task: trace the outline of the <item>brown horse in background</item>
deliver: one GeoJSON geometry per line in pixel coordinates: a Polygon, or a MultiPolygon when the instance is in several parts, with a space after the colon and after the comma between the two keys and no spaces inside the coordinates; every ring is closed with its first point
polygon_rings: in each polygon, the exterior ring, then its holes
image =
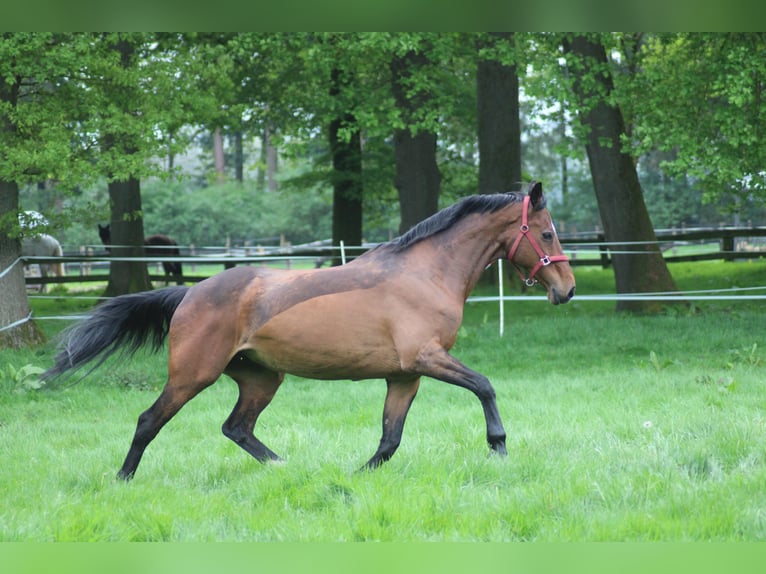
{"type": "MultiPolygon", "coordinates": [[[[144,251],[147,257],[158,257],[167,256],[180,257],[180,251],[176,242],[166,235],[160,234],[155,234],[144,239],[144,243],[145,247],[144,251]]],[[[162,261],[163,268],[166,278],[166,285],[168,284],[171,277],[175,280],[177,285],[183,285],[183,274],[181,261],[162,261]]],[[[109,251],[111,244],[111,236],[110,223],[105,226],[98,225],[99,235],[102,242],[109,251]]]]}
{"type": "Polygon", "coordinates": [[[53,366],[42,377],[49,380],[98,358],[97,366],[124,344],[129,353],[150,342],[158,350],[167,335],[169,342],[168,381],[157,401],[140,416],[132,444],[118,476],[131,479],[148,444],[183,405],[225,373],[239,385],[239,400],[222,428],[224,434],[261,462],[280,458],[252,434],[258,417],[272,399],[287,373],[320,380],[385,378],[387,385],[380,444],[364,468],[374,468],[390,458],[399,446],[406,417],[423,375],[468,389],[478,397],[484,411],[487,441],[493,452],[506,455],[505,432],[496,404],[495,392],[488,379],[449,355],[462,321],[464,304],[484,269],[499,258],[510,258],[515,265],[531,271],[527,282],[540,282],[547,290],[550,303],[567,303],[575,293],[575,280],[559,243],[539,184],[532,183],[528,194],[518,193],[470,196],[424,221],[398,239],[372,249],[343,267],[290,271],[242,266],[225,271],[191,287],[174,287],[117,297],[97,307],[89,318],[72,329],[53,366]]]}

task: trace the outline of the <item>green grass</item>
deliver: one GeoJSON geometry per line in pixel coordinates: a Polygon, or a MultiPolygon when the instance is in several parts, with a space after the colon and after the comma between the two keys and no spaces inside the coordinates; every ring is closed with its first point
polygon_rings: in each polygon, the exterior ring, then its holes
{"type": "MultiPolygon", "coordinates": [[[[119,366],[110,363],[76,386],[57,390],[24,390],[22,384],[0,375],[0,490],[6,494],[0,512],[0,540],[7,541],[368,541],[600,541],[766,541],[766,412],[764,310],[762,302],[720,302],[651,317],[616,316],[613,303],[574,302],[558,309],[540,302],[508,302],[506,336],[498,338],[496,304],[469,304],[455,355],[493,380],[508,435],[508,458],[488,456],[479,401],[466,391],[426,379],[411,410],[401,447],[391,461],[373,473],[356,473],[378,445],[384,382],[319,382],[289,377],[258,423],[257,435],[288,462],[280,465],[259,465],[219,432],[236,399],[236,386],[225,378],[184,407],[150,445],[133,482],[125,484],[112,478],[126,454],[138,414],[154,401],[164,380],[166,354],[141,356],[119,366]]],[[[764,276],[764,264],[710,264],[677,265],[672,271],[682,289],[759,284],[764,276]]],[[[0,351],[0,364],[48,366],[53,345],[16,352],[0,351]]],[[[597,269],[577,270],[579,293],[609,291],[611,275],[597,269]]],[[[43,326],[52,333],[62,325],[43,326]]]]}

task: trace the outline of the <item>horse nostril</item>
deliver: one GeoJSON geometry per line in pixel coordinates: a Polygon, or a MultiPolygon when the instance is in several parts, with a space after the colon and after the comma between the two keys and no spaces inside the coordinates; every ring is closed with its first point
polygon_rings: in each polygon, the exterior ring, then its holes
{"type": "Polygon", "coordinates": [[[568,294],[568,299],[570,299],[574,297],[576,288],[574,287],[572,287],[568,294]]]}

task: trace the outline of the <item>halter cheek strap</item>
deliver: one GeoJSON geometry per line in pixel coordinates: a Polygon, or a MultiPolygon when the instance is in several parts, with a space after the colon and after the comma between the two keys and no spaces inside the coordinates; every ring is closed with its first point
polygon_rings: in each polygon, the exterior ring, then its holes
{"type": "Polygon", "coordinates": [[[533,236],[529,234],[528,217],[528,213],[530,198],[528,195],[524,197],[522,211],[522,220],[520,228],[520,232],[516,237],[508,253],[508,258],[514,266],[521,279],[528,286],[533,286],[538,282],[534,277],[541,268],[555,262],[568,261],[568,257],[564,254],[550,256],[546,254],[539,245],[533,236]],[[522,269],[512,260],[516,255],[522,240],[526,237],[539,257],[539,260],[525,279],[522,269]]]}

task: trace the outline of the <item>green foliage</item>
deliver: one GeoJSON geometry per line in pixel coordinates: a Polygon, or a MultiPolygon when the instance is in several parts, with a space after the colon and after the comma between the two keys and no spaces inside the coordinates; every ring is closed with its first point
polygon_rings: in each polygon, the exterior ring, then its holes
{"type": "MultiPolygon", "coordinates": [[[[583,155],[579,116],[592,102],[576,105],[561,50],[564,34],[516,33],[514,42],[490,42],[484,33],[250,33],[149,33],[115,34],[17,33],[0,36],[0,76],[23,97],[0,103],[0,112],[15,129],[0,134],[6,153],[0,163],[0,179],[32,184],[48,180],[47,196],[38,204],[59,230],[76,221],[88,231],[109,211],[103,188],[107,179],[135,174],[148,183],[150,175],[166,180],[176,176],[158,159],[177,155],[215,128],[253,142],[268,129],[287,161],[281,181],[289,193],[280,196],[294,208],[306,206],[309,225],[285,224],[288,209],[265,204],[251,222],[240,222],[245,216],[225,214],[230,236],[261,236],[286,231],[294,242],[326,236],[320,204],[327,201],[324,190],[331,178],[325,131],[331,118],[343,117],[342,138],[361,131],[364,143],[365,237],[385,237],[396,216],[397,197],[393,185],[392,131],[409,123],[410,129],[438,132],[443,204],[476,190],[477,173],[475,68],[478,59],[495,57],[522,70],[525,171],[558,192],[562,158],[569,157],[569,193],[555,215],[560,222],[581,228],[598,223],[598,212],[583,155]],[[391,92],[391,58],[413,52],[425,55],[425,62],[406,80],[409,95],[429,94],[414,118],[402,118],[391,92]],[[333,70],[343,77],[338,93],[331,93],[333,70]],[[261,222],[261,213],[274,213],[281,221],[261,222]],[[122,43],[131,48],[123,59],[115,47],[122,43]]],[[[631,135],[625,149],[636,155],[648,208],[656,227],[722,221],[722,210],[736,210],[744,221],[764,218],[761,168],[763,111],[759,101],[765,64],[763,34],[598,34],[611,56],[609,69],[616,81],[614,100],[622,108],[631,135]],[[700,209],[701,198],[718,198],[731,192],[737,195],[700,209]]],[[[199,201],[193,216],[152,197],[156,184],[145,185],[146,233],[165,226],[171,215],[187,227],[174,226],[173,235],[190,236],[199,223],[202,237],[221,242],[228,233],[196,219],[202,210],[226,211],[213,200],[199,201]],[[162,214],[151,214],[158,201],[164,203],[162,214]]],[[[241,208],[245,202],[226,191],[225,200],[241,208]]],[[[209,173],[194,174],[206,181],[209,173]]]]}
{"type": "Polygon", "coordinates": [[[551,202],[551,212],[557,223],[557,227],[560,232],[589,231],[603,226],[600,219],[596,199],[591,182],[585,179],[582,175],[575,172],[569,176],[569,191],[558,201],[551,202]]]}
{"type": "Polygon", "coordinates": [[[106,176],[121,180],[158,173],[158,163],[147,161],[170,150],[177,152],[184,143],[176,137],[182,126],[211,120],[220,103],[212,104],[228,86],[222,80],[228,70],[227,66],[212,67],[208,59],[216,53],[205,44],[188,44],[183,36],[145,33],[116,34],[84,33],[75,34],[11,33],[0,36],[0,74],[9,93],[0,98],[0,112],[7,118],[9,129],[0,131],[4,149],[8,150],[0,164],[0,179],[22,183],[55,180],[59,188],[73,189],[106,176]]]}
{"type": "Polygon", "coordinates": [[[758,352],[758,344],[754,342],[751,346],[740,349],[733,349],[730,351],[731,361],[726,365],[730,368],[734,368],[734,366],[740,364],[755,367],[760,367],[763,363],[763,359],[758,352]]]}
{"type": "Polygon", "coordinates": [[[656,371],[660,371],[674,364],[674,362],[668,359],[662,360],[658,357],[656,353],[652,350],[649,354],[649,365],[656,371]]]}
{"type": "Polygon", "coordinates": [[[200,189],[189,189],[183,183],[155,181],[144,187],[143,202],[146,234],[163,233],[173,237],[179,244],[203,246],[225,246],[228,237],[234,244],[240,245],[244,243],[272,245],[278,244],[280,235],[284,234],[287,240],[297,244],[331,236],[331,196],[327,191],[317,190],[310,192],[282,191],[270,193],[256,191],[253,187],[232,183],[200,189]]]}
{"type": "Polygon", "coordinates": [[[645,152],[652,150],[673,151],[674,155],[663,163],[662,168],[668,175],[684,175],[692,178],[704,190],[706,200],[714,201],[729,195],[746,200],[751,194],[762,199],[766,196],[766,174],[763,170],[764,143],[760,135],[766,123],[766,112],[762,103],[763,79],[766,73],[766,37],[760,33],[745,34],[725,33],[705,34],[687,33],[648,36],[636,56],[641,72],[626,79],[625,106],[630,109],[634,124],[632,139],[638,151],[645,152]]]}
{"type": "Polygon", "coordinates": [[[3,121],[0,131],[0,144],[5,151],[0,158],[0,180],[21,183],[43,179],[52,174],[68,173],[70,181],[79,181],[87,167],[80,156],[71,150],[74,133],[72,129],[73,111],[77,110],[79,91],[71,82],[63,81],[66,75],[74,73],[84,62],[83,42],[69,40],[68,35],[45,33],[5,33],[0,36],[0,116],[3,121]]]}
{"type": "MultiPolygon", "coordinates": [[[[762,163],[764,140],[757,135],[764,131],[766,116],[762,100],[766,38],[762,33],[684,33],[662,34],[636,33],[601,33],[591,35],[604,45],[610,58],[607,70],[595,68],[582,78],[585,87],[599,88],[598,74],[608,70],[614,80],[615,90],[609,102],[619,106],[625,119],[628,136],[623,149],[636,157],[648,207],[655,226],[720,222],[726,213],[737,212],[742,219],[762,220],[766,188],[762,163]],[[712,205],[699,207],[703,200],[712,205]]],[[[561,54],[560,46],[567,34],[518,34],[528,65],[528,74],[522,78],[523,89],[529,98],[530,124],[542,125],[548,133],[553,126],[566,125],[566,132],[556,144],[556,153],[574,155],[581,149],[585,134],[579,119],[595,103],[598,93],[589,101],[579,102],[573,97],[572,78],[583,64],[561,54]]]]}
{"type": "Polygon", "coordinates": [[[43,373],[45,369],[32,364],[27,364],[17,368],[12,364],[8,363],[4,369],[0,369],[0,388],[7,392],[13,391],[18,392],[22,392],[39,390],[45,386],[45,382],[40,380],[39,375],[43,373]]]}

